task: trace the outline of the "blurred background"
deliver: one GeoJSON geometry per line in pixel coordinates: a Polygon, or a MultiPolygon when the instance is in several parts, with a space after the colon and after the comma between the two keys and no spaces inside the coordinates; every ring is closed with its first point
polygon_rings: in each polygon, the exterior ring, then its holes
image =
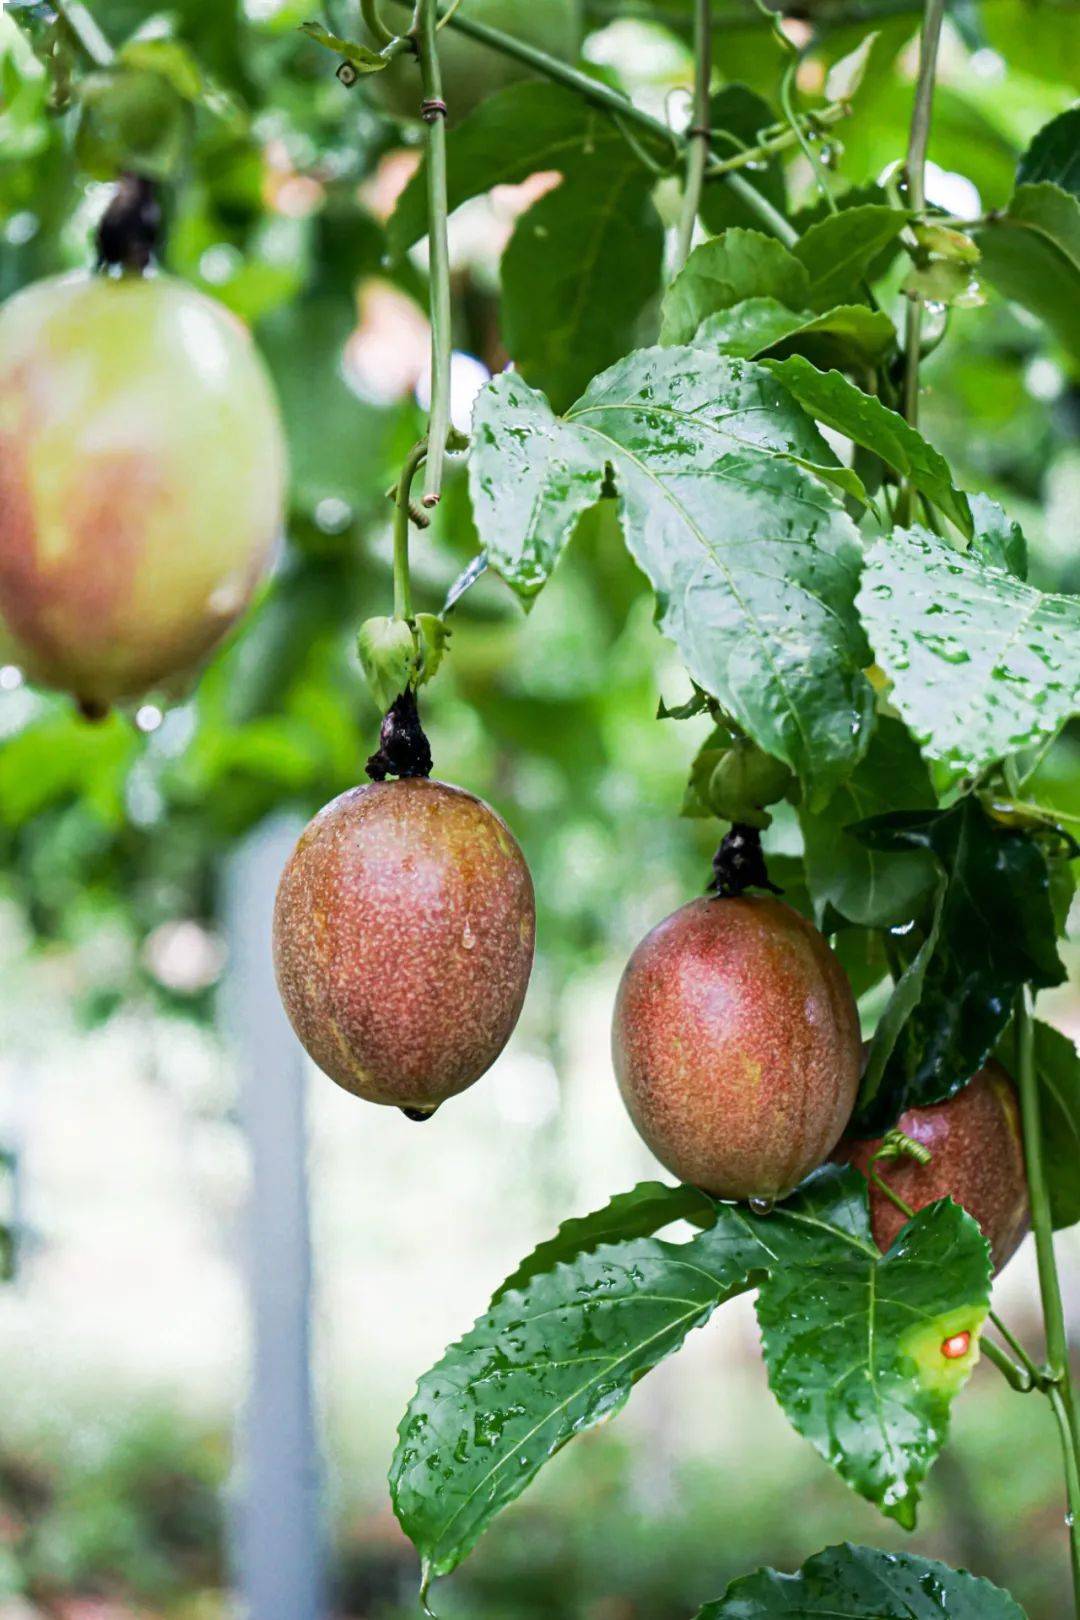
{"type": "MultiPolygon", "coordinates": [[[[181,173],[168,191],[168,265],[251,322],[282,396],[293,457],[288,537],[271,587],[195,688],[87,726],[65,701],[27,689],[17,668],[0,667],[0,1206],[9,1276],[0,1297],[0,1620],[254,1620],[392,1620],[415,1612],[416,1560],[391,1516],[384,1477],[413,1381],[472,1321],[509,1268],[560,1221],[657,1172],[618,1104],[607,1051],[611,1001],[625,955],[648,926],[704,885],[717,828],[678,816],[688,765],[708,723],[656,723],[657,701],[682,702],[689,689],[606,511],[592,515],[529,617],[485,577],[455,610],[452,654],[425,704],[439,774],[489,798],[514,826],[537,880],[540,953],[522,1024],[498,1066],[425,1129],[356,1101],[304,1066],[276,1005],[265,937],[277,874],[300,825],[320,804],[359,779],[379,723],[352,650],[359,620],[390,607],[388,485],[423,423],[427,356],[423,250],[390,264],[382,225],[417,159],[418,127],[334,80],[334,60],[298,32],[307,0],[181,0],[169,7],[101,0],[93,14],[109,39],[174,40],[202,75],[181,173]]],[[[766,1391],[750,1302],[735,1301],[638,1389],[623,1416],[568,1448],[434,1599],[446,1620],[680,1620],[761,1561],[788,1568],[836,1539],[899,1546],[902,1534],[848,1492],[788,1426],[766,1391]]],[[[952,314],[943,345],[926,364],[925,428],[968,487],[986,489],[1025,524],[1040,586],[1080,590],[1080,396],[1075,367],[1034,320],[995,298],[952,314]]],[[[1067,1603],[1059,1455],[1046,1403],[1024,1403],[985,1365],[955,1410],[955,1440],[930,1477],[917,1547],[1007,1585],[1034,1620],[1058,1620],[1067,1603]]],[[[1004,203],[1031,134],[1074,99],[1080,76],[1080,12],[1066,0],[957,0],[948,26],[931,157],[930,199],[966,217],[1004,203]]],[[[90,235],[109,194],[99,153],[75,134],[25,43],[49,6],[18,5],[0,23],[0,292],[91,258],[90,235]]],[[[451,221],[456,300],[455,415],[465,428],[474,391],[500,366],[497,262],[516,219],[550,177],[470,203],[451,221]]],[[[685,7],[597,3],[580,8],[587,66],[677,120],[686,114],[685,7]]],[[[830,159],[840,187],[877,178],[905,148],[918,10],[895,0],[856,7],[881,30],[866,83],[830,159]]],[[[417,605],[434,610],[477,547],[459,471],[433,528],[413,543],[417,605]]],[[[751,5],[718,0],[717,74],[774,97],[784,59],[751,5]]],[[[807,50],[799,82],[808,93],[868,28],[834,4],[803,8],[788,30],[807,50]]],[[[1080,734],[1059,743],[1035,783],[1040,801],[1080,815],[1080,734]]],[[[1038,1335],[1031,1243],[998,1283],[998,1308],[1030,1344],[1038,1335]]],[[[1060,1240],[1072,1325],[1080,1333],[1080,1247],[1076,1230],[1060,1240]]],[[[1043,998],[1043,1015],[1080,1037],[1076,987],[1043,998]]],[[[797,825],[781,814],[769,836],[775,851],[797,854],[797,825]]],[[[326,21],[359,37],[354,8],[340,3],[326,21]]],[[[788,180],[810,202],[811,179],[798,158],[788,180]]]]}

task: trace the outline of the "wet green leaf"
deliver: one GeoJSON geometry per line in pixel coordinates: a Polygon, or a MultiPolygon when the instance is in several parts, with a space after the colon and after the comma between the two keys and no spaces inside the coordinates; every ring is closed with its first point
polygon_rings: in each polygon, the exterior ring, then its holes
{"type": "Polygon", "coordinates": [[[1006,515],[1002,507],[980,491],[967,497],[975,528],[969,552],[990,566],[1007,571],[1023,581],[1027,575],[1027,544],[1020,525],[1006,515]]]}
{"type": "Polygon", "coordinates": [[[888,1552],[846,1544],[817,1553],[793,1576],[766,1569],[734,1581],[723,1598],[702,1608],[696,1620],[1024,1620],[1023,1612],[1009,1594],[988,1581],[911,1554],[888,1552]]]}
{"type": "Polygon", "coordinates": [[[565,1441],[622,1408],[637,1380],[668,1355],[724,1301],[755,1283],[760,1286],[758,1309],[771,1385],[792,1421],[853,1487],[907,1523],[913,1518],[919,1484],[945,1436],[950,1402],[972,1370],[989,1287],[988,1247],[971,1218],[947,1201],[922,1211],[885,1258],[870,1237],[866,1183],[858,1172],[829,1168],[768,1217],[750,1215],[742,1206],[715,1204],[715,1225],[683,1245],[632,1235],[594,1249],[592,1240],[609,1228],[616,1203],[630,1234],[644,1213],[659,1226],[672,1214],[692,1213],[650,1186],[619,1200],[539,1250],[544,1270],[523,1267],[524,1286],[501,1291],[484,1317],[421,1380],[400,1429],[390,1483],[399,1520],[419,1551],[426,1581],[457,1566],[502,1507],[514,1500],[565,1441]],[[974,1336],[971,1355],[952,1363],[940,1357],[940,1343],[961,1319],[974,1336]]]}
{"type": "Polygon", "coordinates": [[[869,848],[845,830],[853,824],[893,810],[925,808],[935,803],[927,768],[906,729],[896,720],[882,717],[875,728],[867,754],[821,812],[804,807],[800,810],[806,874],[819,922],[828,906],[853,923],[869,927],[890,927],[912,919],[937,877],[934,862],[925,852],[890,853],[869,848]]]}
{"type": "Polygon", "coordinates": [[[1065,974],[1057,954],[1046,857],[1031,837],[992,822],[976,797],[969,795],[945,812],[898,812],[861,824],[856,835],[874,848],[893,851],[920,850],[933,854],[945,880],[936,944],[925,966],[920,998],[903,1022],[873,1103],[875,1122],[890,1126],[905,1108],[941,1101],[956,1093],[985,1062],[1007,1026],[1016,992],[1026,982],[1043,988],[1062,982],[1065,974]]]}
{"type": "Polygon", "coordinates": [[[316,43],[333,52],[349,63],[359,73],[365,75],[382,71],[388,66],[388,60],[370,48],[334,34],[319,24],[312,22],[306,22],[300,25],[303,32],[316,43]]]}
{"type": "Polygon", "coordinates": [[[862,673],[867,651],[851,611],[861,558],[853,526],[832,494],[808,466],[828,471],[832,456],[805,416],[760,367],[686,348],[640,351],[596,379],[563,420],[517,376],[504,375],[485,388],[478,402],[469,475],[475,516],[492,565],[527,599],[543,585],[583,511],[597,502],[610,468],[628,547],[657,592],[659,627],[678,644],[692,679],[719,700],[763,749],[798,772],[815,800],[851,771],[865,745],[872,693],[862,673]]]}
{"type": "Polygon", "coordinates": [[[767,360],[762,362],[807,411],[820,422],[880,456],[893,470],[909,480],[970,537],[973,525],[966,495],[955,488],[946,459],[897,413],[887,407],[875,396],[866,394],[838,372],[819,373],[806,359],[797,355],[783,361],[767,360]]]}
{"type": "Polygon", "coordinates": [[[640,1183],[629,1192],[615,1196],[600,1210],[564,1221],[553,1238],[539,1245],[497,1289],[492,1300],[492,1305],[509,1292],[522,1289],[537,1276],[590,1254],[605,1245],[653,1235],[681,1219],[703,1228],[713,1226],[716,1218],[716,1203],[699,1189],[683,1185],[672,1186],[653,1181],[640,1183]]]}
{"type": "Polygon", "coordinates": [[[958,552],[926,530],[899,530],[868,553],[858,606],[879,664],[893,683],[892,701],[928,756],[941,761],[955,780],[969,775],[1056,732],[1063,720],[1080,708],[1080,599],[1044,594],[977,556],[958,552]]]}
{"type": "Polygon", "coordinates": [[[862,83],[873,47],[880,35],[876,30],[867,34],[854,49],[832,64],[827,74],[824,89],[825,99],[831,102],[847,102],[853,99],[862,83]]]}
{"type": "Polygon", "coordinates": [[[816,311],[825,311],[839,304],[857,299],[870,269],[884,249],[895,242],[908,220],[907,212],[882,205],[866,204],[842,210],[810,226],[791,250],[806,269],[809,279],[808,305],[816,311]]]}
{"type": "Polygon", "coordinates": [[[858,1136],[881,1136],[895,1124],[902,1108],[906,1085],[906,1069],[899,1063],[887,1086],[885,1078],[904,1027],[920,1001],[927,972],[937,948],[947,882],[939,875],[938,889],[934,901],[929,925],[915,953],[903,968],[874,1031],[850,1128],[858,1136]]]}
{"type": "Polygon", "coordinates": [[[842,305],[817,317],[808,311],[790,311],[774,298],[750,298],[728,309],[716,312],[704,319],[693,339],[694,346],[748,359],[767,355],[778,359],[800,353],[818,368],[870,369],[881,363],[895,346],[896,334],[889,317],[864,305],[842,305]]]}
{"type": "Polygon", "coordinates": [[[695,248],[665,294],[662,309],[660,342],[673,345],[690,342],[705,318],[750,298],[770,298],[794,310],[805,308],[810,300],[810,281],[804,266],[779,241],[758,231],[733,228],[695,248]]]}

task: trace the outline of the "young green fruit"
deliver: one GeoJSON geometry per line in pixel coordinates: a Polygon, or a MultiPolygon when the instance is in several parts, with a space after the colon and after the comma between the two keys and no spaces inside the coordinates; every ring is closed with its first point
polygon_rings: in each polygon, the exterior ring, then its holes
{"type": "Polygon", "coordinates": [[[486,804],[459,788],[429,779],[409,779],[354,788],[325,806],[303,832],[279,882],[273,929],[274,960],[280,994],[296,1034],[318,1066],[342,1087],[367,1100],[426,1115],[477,1080],[499,1056],[517,1022],[531,971],[535,925],[533,885],[522,852],[502,819],[486,804]]]}
{"type": "Polygon", "coordinates": [[[788,906],[770,897],[697,899],[676,911],[647,935],[630,958],[618,992],[613,1029],[613,1056],[620,1089],[634,1124],[655,1155],[676,1176],[721,1198],[771,1200],[786,1194],[830,1155],[851,1115],[860,1075],[859,1029],[853,995],[840,964],[819,931],[788,906]]]}
{"type": "Polygon", "coordinates": [[[0,307],[0,657],[23,668],[32,679],[71,692],[88,707],[98,709],[175,677],[200,661],[236,620],[269,562],[281,526],[285,470],[284,437],[270,381],[244,327],[227,311],[195,290],[167,277],[77,275],[42,280],[18,293],[0,307]]]}
{"type": "MultiPolygon", "coordinates": [[[[439,51],[443,90],[452,124],[467,116],[483,99],[533,74],[528,66],[472,39],[450,25],[439,31],[439,51]]],[[[505,33],[562,61],[573,61],[580,45],[576,0],[480,0],[463,0],[460,16],[505,33]]],[[[399,57],[391,66],[367,79],[376,98],[390,111],[402,117],[419,117],[423,92],[416,58],[399,57]]]]}
{"type": "MultiPolygon", "coordinates": [[[[950,1196],[974,1217],[990,1244],[995,1272],[1002,1269],[1030,1228],[1030,1210],[1019,1108],[1013,1084],[1001,1065],[991,1061],[962,1091],[946,1102],[909,1110],[897,1121],[898,1130],[930,1151],[930,1161],[923,1166],[907,1155],[878,1161],[875,1170],[904,1203],[915,1212],[937,1199],[950,1196]]],[[[870,1204],[873,1237],[882,1251],[889,1249],[907,1218],[883,1193],[871,1185],[870,1204]]],[[[835,1157],[868,1173],[871,1159],[881,1148],[882,1140],[844,1139],[835,1157]]]]}

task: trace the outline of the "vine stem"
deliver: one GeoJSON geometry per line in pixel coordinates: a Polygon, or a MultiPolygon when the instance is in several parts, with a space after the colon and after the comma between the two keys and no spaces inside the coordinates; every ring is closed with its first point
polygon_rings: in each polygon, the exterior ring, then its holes
{"type": "MultiPolygon", "coordinates": [[[[913,211],[921,216],[925,209],[925,171],[932,116],[936,71],[946,0],[925,0],[924,18],[920,45],[920,57],[906,163],[907,201],[913,211]]],[[[903,400],[904,417],[914,428],[918,420],[920,349],[921,341],[923,305],[920,297],[912,296],[908,303],[905,321],[905,366],[903,400]]],[[[902,522],[910,522],[913,514],[914,488],[907,479],[903,486],[899,515],[902,522]]]]}
{"type": "Polygon", "coordinates": [[[409,621],[412,617],[412,603],[409,558],[410,495],[413,479],[427,453],[427,443],[421,440],[410,452],[403,465],[395,495],[395,510],[393,534],[393,569],[394,617],[409,621]]]}
{"type": "Polygon", "coordinates": [[[394,41],[395,36],[382,20],[378,10],[377,0],[360,0],[360,11],[363,22],[380,48],[390,44],[394,41]]]}
{"type": "Polygon", "coordinates": [[[1080,1620],[1080,1431],[1071,1376],[1067,1331],[1054,1248],[1052,1214],[1043,1158],[1040,1098],[1035,1066],[1033,1021],[1027,991],[1021,991],[1016,1004],[1019,1083],[1025,1157],[1045,1328],[1048,1393],[1058,1425],[1063,1455],[1068,1511],[1067,1515],[1076,1617],[1080,1620]]]}
{"type": "Polygon", "coordinates": [[[678,230],[675,262],[680,269],[689,257],[701,201],[704,176],[710,153],[709,104],[712,62],[711,51],[711,0],[695,0],[695,86],[691,127],[688,133],[685,187],[678,230]]]}
{"type": "MultiPolygon", "coordinates": [[[[536,73],[573,91],[591,104],[632,124],[681,154],[688,143],[686,137],[677,134],[667,125],[606,84],[583,73],[543,51],[511,35],[475,21],[461,10],[448,17],[449,26],[501,53],[523,63],[536,73]]],[[[740,174],[722,166],[706,164],[706,178],[714,173],[726,183],[758,217],[761,223],[789,247],[797,241],[798,233],[770,202],[740,174]]],[[[396,4],[407,5],[410,0],[395,0],[396,4]]]]}
{"type": "Polygon", "coordinates": [[[419,0],[415,38],[423,88],[422,114],[428,126],[427,181],[431,339],[431,395],[423,503],[427,508],[436,505],[441,497],[444,462],[450,425],[450,383],[452,348],[452,321],[448,227],[446,132],[446,106],[443,96],[437,37],[439,22],[438,0],[419,0]]]}

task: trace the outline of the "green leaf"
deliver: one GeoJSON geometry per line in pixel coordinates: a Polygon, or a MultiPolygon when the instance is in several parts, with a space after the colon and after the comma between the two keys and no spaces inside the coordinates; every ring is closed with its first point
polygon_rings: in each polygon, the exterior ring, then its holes
{"type": "Polygon", "coordinates": [[[798,352],[819,368],[871,369],[881,363],[895,346],[896,332],[889,317],[864,305],[843,305],[817,316],[808,311],[791,311],[771,297],[747,299],[729,309],[715,312],[703,321],[693,339],[694,346],[748,359],[768,355],[779,359],[798,352]]]}
{"type": "Polygon", "coordinates": [[[1073,106],[1052,120],[1039,131],[1020,160],[1017,172],[1017,186],[1049,182],[1080,198],[1080,106],[1073,106]]]}
{"type": "Polygon", "coordinates": [[[758,231],[733,228],[695,248],[665,294],[662,308],[660,342],[672,345],[690,342],[704,318],[750,298],[768,297],[796,310],[806,307],[811,295],[808,275],[798,260],[779,241],[758,231]]]}
{"type": "Polygon", "coordinates": [[[583,1217],[575,1217],[563,1222],[554,1237],[539,1245],[500,1286],[493,1296],[492,1305],[509,1292],[524,1288],[537,1276],[590,1254],[607,1244],[651,1236],[681,1219],[703,1228],[712,1227],[716,1218],[716,1203],[700,1190],[685,1185],[671,1186],[653,1181],[640,1183],[629,1192],[614,1196],[606,1206],[583,1217]]]}
{"type": "Polygon", "coordinates": [[[681,1246],[646,1237],[606,1246],[532,1277],[523,1289],[502,1294],[474,1327],[421,1379],[401,1425],[390,1481],[396,1515],[420,1554],[424,1583],[455,1568],[500,1509],[521,1494],[543,1465],[566,1441],[622,1408],[636,1381],[681,1345],[689,1331],[704,1324],[718,1305],[747,1286],[748,1256],[743,1233],[725,1221],[723,1239],[703,1251],[700,1238],[681,1246]]]}
{"type": "Polygon", "coordinates": [[[376,703],[381,710],[386,709],[408,688],[415,670],[416,646],[412,630],[404,619],[385,617],[373,617],[364,622],[358,634],[358,652],[363,670],[376,703]]]}
{"type": "Polygon", "coordinates": [[[1080,356],[1080,198],[1049,181],[1019,186],[1004,213],[996,214],[976,235],[982,255],[980,274],[1002,293],[1043,319],[1074,358],[1080,356]]]}
{"type": "Polygon", "coordinates": [[[791,250],[806,269],[810,282],[808,302],[812,310],[823,311],[857,298],[870,268],[883,250],[895,242],[910,217],[906,212],[882,205],[868,204],[845,209],[812,225],[791,250]]]}
{"type": "Polygon", "coordinates": [[[865,394],[838,371],[819,372],[805,359],[797,355],[783,361],[769,360],[762,362],[815,419],[876,454],[924,494],[969,537],[973,527],[967,496],[955,488],[947,462],[915,429],[873,395],[865,394]]]}
{"type": "Polygon", "coordinates": [[[986,1061],[1008,1023],[1014,997],[1024,983],[1045,987],[1062,982],[1065,974],[1057,954],[1046,857],[1038,844],[1025,834],[996,824],[986,813],[976,797],[968,795],[946,812],[898,812],[860,825],[856,834],[875,849],[928,851],[936,858],[945,880],[937,941],[925,969],[920,999],[907,1018],[885,1070],[875,1104],[875,1121],[888,1126],[908,1107],[939,1102],[955,1094],[986,1061]]]}
{"type": "Polygon", "coordinates": [[[540,1250],[544,1270],[525,1268],[524,1287],[502,1290],[484,1317],[422,1378],[402,1423],[390,1479],[395,1511],[421,1556],[424,1583],[456,1567],[500,1509],[517,1497],[565,1441],[622,1408],[635,1382],[671,1352],[724,1301],[756,1282],[770,1381],[793,1421],[854,1487],[909,1522],[921,1480],[946,1435],[949,1404],[977,1359],[977,1348],[956,1363],[943,1361],[939,1344],[962,1323],[975,1336],[986,1310],[989,1276],[988,1248],[972,1219],[947,1201],[925,1209],[884,1259],[870,1237],[866,1183],[858,1172],[830,1167],[768,1217],[754,1217],[737,1205],[715,1205],[715,1225],[685,1245],[635,1235],[594,1249],[593,1240],[615,1216],[631,1230],[643,1213],[665,1225],[671,1212],[690,1213],[652,1188],[639,1189],[540,1250]]]}
{"type": "Polygon", "coordinates": [[[418,662],[416,683],[417,687],[425,685],[435,678],[446,654],[452,630],[443,617],[427,612],[414,614],[413,621],[418,640],[418,662]]]}
{"type": "Polygon", "coordinates": [[[1046,595],[976,556],[955,551],[946,542],[922,529],[899,530],[869,552],[858,605],[879,664],[893,683],[892,701],[929,756],[942,762],[954,781],[978,771],[1053,734],[1080,706],[1080,598],[1046,595]]]}
{"type": "Polygon", "coordinates": [[[1049,1191],[1053,1226],[1062,1230],[1080,1222],[1080,1175],[1076,1172],[1080,1161],[1080,1055],[1069,1038],[1049,1025],[1037,1020],[1034,1025],[1035,1041],[1035,1062],[1039,1090],[1043,1162],[1049,1191]]]}
{"type": "Polygon", "coordinates": [[[1025,1620],[1023,1612],[1008,1593],[979,1578],[912,1554],[887,1552],[844,1544],[816,1554],[793,1576],[766,1569],[734,1581],[723,1598],[700,1609],[697,1620],[1025,1620]]]}
{"type": "Polygon", "coordinates": [[[692,679],[722,704],[765,751],[788,765],[807,782],[811,799],[826,793],[853,768],[865,745],[873,696],[862,672],[868,653],[851,610],[861,559],[853,526],[827,486],[806,467],[828,470],[834,459],[805,416],[761,368],[690,349],[656,349],[640,351],[597,378],[563,420],[513,373],[501,376],[483,390],[477,404],[470,472],[474,514],[491,563],[526,599],[543,585],[582,512],[597,502],[610,471],[628,547],[657,592],[659,626],[679,647],[692,679]]]}
{"type": "Polygon", "coordinates": [[[382,71],[389,65],[388,59],[366,46],[335,35],[317,23],[305,22],[300,25],[301,31],[314,41],[347,61],[358,73],[366,75],[382,71]]]}
{"type": "Polygon", "coordinates": [[[1027,575],[1027,544],[1020,524],[1008,518],[1001,506],[982,492],[967,496],[975,528],[969,553],[992,567],[1005,570],[1023,581],[1027,575]]]}
{"type": "Polygon", "coordinates": [[[825,80],[824,93],[826,100],[832,102],[850,102],[856,94],[864,78],[870,55],[880,33],[875,30],[866,35],[854,49],[839,59],[830,67],[825,80]]]}
{"type": "MultiPolygon", "coordinates": [[[[448,203],[451,211],[500,184],[517,184],[540,172],[595,174],[597,185],[614,165],[618,171],[630,164],[643,174],[652,172],[635,157],[616,123],[573,92],[554,84],[538,82],[513,85],[487,98],[449,134],[447,160],[448,203]]],[[[426,173],[423,164],[403,190],[387,226],[389,248],[398,257],[427,233],[426,173]]],[[[645,138],[645,147],[656,162],[672,156],[670,149],[645,138]]]]}
{"type": "Polygon", "coordinates": [[[540,199],[519,220],[502,260],[502,333],[507,348],[524,378],[544,390],[558,410],[566,407],[581,391],[592,376],[630,350],[644,306],[659,292],[664,232],[651,198],[655,180],[624,143],[604,149],[604,159],[579,157],[560,185],[540,199]]]}
{"type": "Polygon", "coordinates": [[[986,297],[978,280],[963,263],[939,256],[925,263],[912,265],[904,278],[901,291],[909,297],[957,308],[978,308],[986,302],[986,297]]]}
{"type": "MultiPolygon", "coordinates": [[[[761,131],[776,122],[776,112],[764,98],[744,84],[726,84],[711,97],[708,123],[713,133],[713,149],[722,157],[732,157],[741,148],[751,148],[758,144],[761,131]]],[[[758,217],[733,187],[719,179],[706,181],[701,202],[701,217],[709,233],[714,236],[731,227],[759,227],[758,217]]],[[[743,168],[743,178],[781,214],[787,213],[787,191],[782,158],[778,153],[761,166],[743,168]]]]}
{"type": "Polygon", "coordinates": [[[937,876],[934,861],[925,851],[893,853],[868,848],[845,830],[853,824],[890,811],[932,807],[935,799],[926,766],[905,728],[896,719],[880,718],[871,739],[868,753],[822,811],[815,812],[804,806],[800,810],[806,874],[819,924],[829,906],[852,923],[868,927],[892,927],[914,917],[937,876]]]}
{"type": "Polygon", "coordinates": [[[920,1485],[947,1436],[951,1401],[968,1379],[978,1355],[978,1334],[989,1307],[991,1269],[988,1245],[973,1219],[948,1199],[925,1207],[904,1229],[884,1258],[860,1221],[855,1231],[846,1221],[834,1222],[828,1198],[834,1185],[827,1175],[820,1184],[810,1183],[800,1208],[786,1221],[768,1221],[760,1237],[768,1252],[768,1276],[758,1292],[757,1311],[770,1387],[795,1429],[812,1443],[846,1483],[908,1529],[915,1525],[920,1485]],[[971,1351],[953,1362],[942,1355],[943,1340],[963,1331],[971,1333],[971,1351]],[[812,1243],[799,1225],[804,1220],[816,1223],[812,1243]]]}

